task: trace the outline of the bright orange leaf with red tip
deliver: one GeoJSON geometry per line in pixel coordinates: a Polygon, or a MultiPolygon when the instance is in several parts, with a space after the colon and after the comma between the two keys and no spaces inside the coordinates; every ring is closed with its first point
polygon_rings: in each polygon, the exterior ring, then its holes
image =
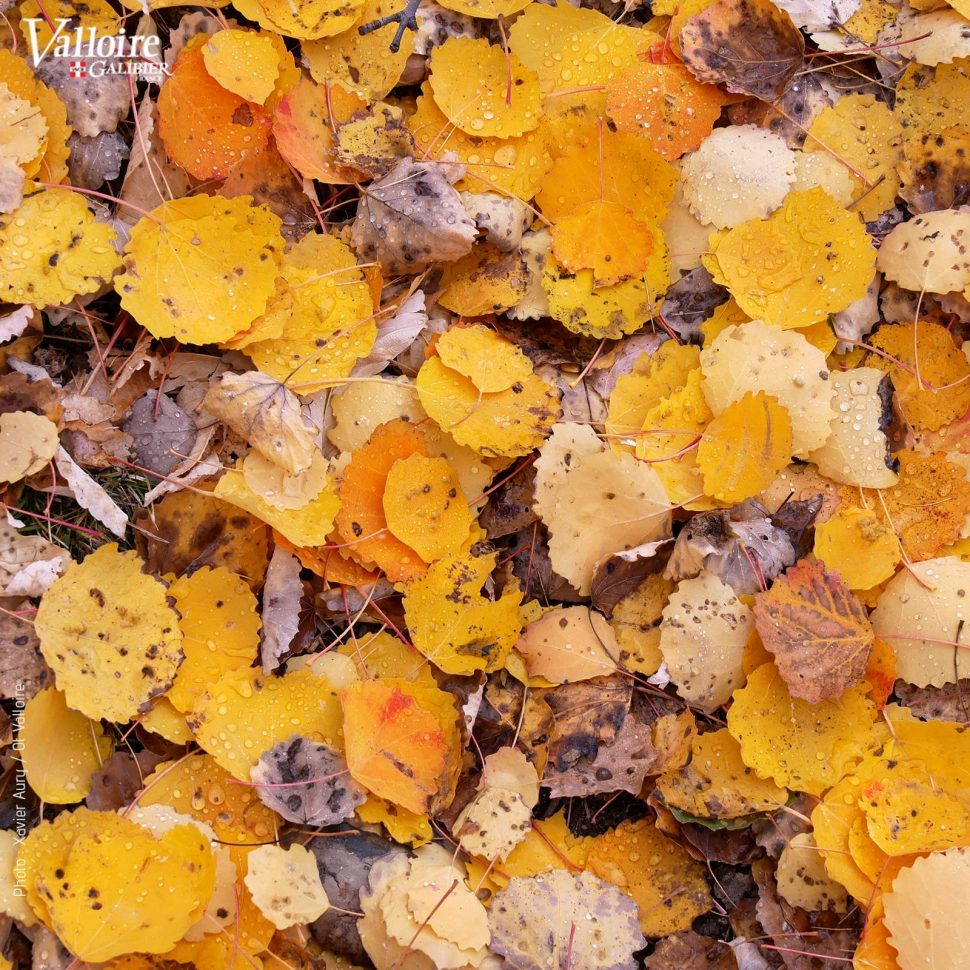
{"type": "Polygon", "coordinates": [[[419,687],[410,681],[386,678],[376,681],[360,682],[342,692],[346,757],[351,776],[374,794],[417,814],[433,814],[450,801],[457,779],[461,758],[461,745],[457,710],[449,694],[435,688],[419,687]]]}
{"type": "Polygon", "coordinates": [[[269,117],[262,108],[223,88],[206,70],[201,46],[183,48],[173,67],[171,75],[162,86],[158,99],[159,131],[169,156],[192,176],[200,180],[224,178],[245,154],[264,148],[269,142],[271,126],[269,117]]]}

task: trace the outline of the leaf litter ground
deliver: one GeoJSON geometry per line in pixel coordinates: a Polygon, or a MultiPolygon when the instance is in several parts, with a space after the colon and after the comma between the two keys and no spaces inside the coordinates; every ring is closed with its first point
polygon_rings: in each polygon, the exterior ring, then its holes
{"type": "Polygon", "coordinates": [[[964,651],[970,569],[970,354],[970,129],[970,7],[965,0],[583,0],[578,6],[523,0],[239,0],[208,5],[7,2],[0,36],[0,523],[1,968],[129,970],[374,967],[378,970],[765,970],[967,970],[970,952],[955,927],[970,886],[970,672],[964,651]],[[113,60],[58,49],[59,33],[118,35],[142,42],[154,81],[113,60]]]}

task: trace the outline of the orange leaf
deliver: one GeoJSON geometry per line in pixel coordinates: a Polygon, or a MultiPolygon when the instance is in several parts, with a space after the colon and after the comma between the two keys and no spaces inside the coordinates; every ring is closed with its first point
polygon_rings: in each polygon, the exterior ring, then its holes
{"type": "Polygon", "coordinates": [[[775,656],[775,663],[791,694],[812,704],[839,696],[865,676],[875,637],[863,606],[837,575],[826,570],[824,564],[803,562],[797,564],[775,582],[768,592],[757,594],[754,611],[757,629],[765,645],[775,656]]]}
{"type": "Polygon", "coordinates": [[[452,798],[461,759],[461,747],[457,711],[449,695],[435,688],[417,687],[411,681],[387,678],[378,681],[360,682],[342,692],[347,763],[352,777],[374,794],[417,814],[434,814],[452,798]]]}

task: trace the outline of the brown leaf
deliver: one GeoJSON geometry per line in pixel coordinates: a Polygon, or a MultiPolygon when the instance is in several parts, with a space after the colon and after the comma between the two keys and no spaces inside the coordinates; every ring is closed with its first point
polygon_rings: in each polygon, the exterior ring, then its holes
{"type": "Polygon", "coordinates": [[[837,575],[826,570],[823,563],[803,561],[793,567],[766,592],[757,596],[754,610],[757,629],[766,648],[775,655],[775,662],[792,695],[811,703],[837,697],[864,676],[875,637],[864,607],[837,575]]]}
{"type": "Polygon", "coordinates": [[[680,970],[737,970],[737,965],[730,946],[723,942],[699,935],[693,931],[687,931],[669,936],[660,941],[655,950],[645,961],[644,966],[647,970],[669,970],[675,966],[680,970]]]}
{"type": "Polygon", "coordinates": [[[146,750],[133,754],[127,751],[116,751],[106,760],[100,769],[91,776],[91,790],[85,800],[85,805],[89,808],[98,811],[113,811],[129,804],[136,793],[144,787],[145,779],[166,758],[146,750]]]}
{"type": "Polygon", "coordinates": [[[688,21],[680,33],[681,54],[687,67],[702,82],[725,85],[729,91],[751,95],[765,101],[773,101],[782,94],[804,61],[804,39],[788,14],[778,9],[768,0],[719,0],[688,21]]]}
{"type": "Polygon", "coordinates": [[[53,682],[53,677],[39,649],[39,642],[30,619],[30,614],[19,616],[19,612],[29,610],[30,602],[26,600],[0,615],[0,691],[0,699],[10,699],[21,696],[25,701],[53,682]]]}

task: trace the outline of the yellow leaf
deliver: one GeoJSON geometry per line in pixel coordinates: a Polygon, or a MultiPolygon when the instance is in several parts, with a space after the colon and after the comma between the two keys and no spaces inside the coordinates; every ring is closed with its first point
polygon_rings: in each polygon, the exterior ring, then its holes
{"type": "Polygon", "coordinates": [[[19,740],[23,746],[21,759],[27,782],[42,801],[53,804],[69,804],[80,802],[91,790],[91,775],[99,769],[112,750],[111,740],[105,736],[99,723],[68,707],[63,694],[52,688],[47,688],[30,699],[24,708],[19,740]]]}
{"type": "Polygon", "coordinates": [[[484,533],[475,527],[464,543],[430,565],[424,575],[403,584],[403,605],[406,619],[415,647],[438,667],[450,674],[468,675],[480,670],[493,671],[502,666],[521,629],[519,610],[521,596],[515,583],[508,584],[499,599],[493,601],[482,595],[481,590],[495,566],[497,554],[484,543],[484,533]]]}
{"type": "Polygon", "coordinates": [[[24,201],[14,211],[0,215],[0,246],[4,254],[4,272],[0,282],[0,300],[40,307],[69,303],[75,296],[93,293],[109,282],[121,262],[113,244],[116,234],[108,225],[97,221],[82,196],[66,189],[44,188],[26,183],[24,201]]]}
{"type": "Polygon", "coordinates": [[[271,35],[236,29],[225,29],[212,34],[201,51],[206,70],[222,87],[250,102],[263,105],[273,92],[280,73],[280,53],[273,41],[271,35]]]}
{"type": "MultiPolygon", "coordinates": [[[[458,443],[472,448],[484,456],[513,457],[527,454],[542,443],[559,413],[557,397],[552,388],[533,372],[507,390],[492,393],[480,390],[473,381],[448,367],[437,357],[432,357],[421,366],[417,378],[417,387],[421,403],[428,415],[458,443]]],[[[510,352],[518,354],[518,349],[509,344],[510,352]]]]}
{"type": "Polygon", "coordinates": [[[656,255],[666,254],[663,234],[659,229],[639,221],[629,209],[619,203],[602,200],[582,204],[572,212],[561,217],[552,228],[553,253],[561,265],[573,272],[592,269],[594,288],[615,284],[646,271],[651,260],[656,255]]]}
{"type": "Polygon", "coordinates": [[[703,865],[690,857],[681,846],[662,835],[649,819],[624,822],[593,841],[586,868],[601,878],[616,885],[639,906],[641,930],[648,936],[657,937],[688,929],[695,918],[709,909],[711,902],[703,865]]]}
{"type": "Polygon", "coordinates": [[[170,702],[181,712],[189,712],[198,698],[226,672],[251,666],[258,655],[261,624],[257,611],[257,600],[245,581],[225,568],[204,567],[175,581],[169,589],[181,618],[179,622],[183,637],[182,645],[185,658],[167,695],[170,702]]]}
{"type": "Polygon", "coordinates": [[[290,672],[281,677],[265,677],[257,670],[247,668],[228,672],[210,686],[207,692],[198,699],[189,721],[199,745],[211,755],[215,762],[239,780],[248,781],[251,769],[266,750],[296,734],[340,748],[340,705],[337,694],[326,679],[305,668],[290,672]]]}
{"type": "Polygon", "coordinates": [[[156,337],[176,337],[183,343],[205,344],[221,341],[247,328],[265,310],[276,286],[283,246],[279,218],[264,206],[251,206],[249,196],[228,199],[199,195],[163,203],[135,224],[125,251],[125,272],[116,278],[115,287],[126,310],[156,337]]]}
{"type": "Polygon", "coordinates": [[[515,307],[525,295],[529,287],[530,277],[526,260],[520,251],[504,253],[488,241],[477,243],[467,255],[445,265],[441,281],[443,291],[438,301],[440,305],[462,316],[479,316],[490,313],[500,313],[515,307]]]}
{"type": "Polygon", "coordinates": [[[369,354],[377,334],[370,293],[352,250],[334,236],[309,233],[287,252],[282,265],[283,275],[292,290],[294,301],[291,314],[279,338],[258,341],[247,346],[246,353],[261,371],[300,393],[309,393],[349,375],[357,360],[369,354]]]}
{"type": "Polygon", "coordinates": [[[42,652],[70,706],[92,718],[124,722],[149,709],[151,700],[169,689],[184,656],[178,615],[169,604],[166,585],[144,572],[144,563],[135,552],[120,553],[116,544],[105,544],[78,563],[72,563],[44,594],[34,622],[42,652]]]}
{"type": "Polygon", "coordinates": [[[326,37],[349,29],[361,12],[364,0],[272,0],[243,0],[236,6],[244,16],[259,23],[263,27],[278,34],[304,39],[326,37]]]}
{"type": "Polygon", "coordinates": [[[486,326],[474,325],[463,327],[453,327],[440,336],[435,345],[435,349],[443,364],[467,378],[481,391],[492,393],[508,390],[517,382],[528,378],[532,373],[532,364],[521,350],[486,326]]]}
{"type": "Polygon", "coordinates": [[[478,137],[514,137],[536,128],[540,118],[540,99],[539,82],[535,71],[525,67],[514,53],[505,53],[500,46],[490,44],[485,38],[473,39],[467,36],[445,37],[444,42],[432,48],[429,60],[430,84],[436,103],[450,121],[469,134],[478,137]]]}
{"type": "Polygon", "coordinates": [[[71,813],[61,813],[53,823],[45,822],[30,832],[20,856],[27,862],[29,890],[47,899],[41,915],[77,959],[99,963],[128,952],[163,953],[176,943],[203,912],[215,885],[215,859],[208,840],[195,825],[179,825],[157,838],[135,822],[111,812],[93,812],[83,808],[71,813]],[[165,893],[165,906],[158,906],[158,895],[165,893]]]}
{"type": "Polygon", "coordinates": [[[0,482],[15,483],[42,470],[53,458],[59,447],[58,430],[56,425],[45,416],[27,411],[13,411],[0,415],[0,482]]]}
{"type": "Polygon", "coordinates": [[[872,94],[844,94],[833,106],[824,108],[812,121],[803,150],[811,152],[821,149],[833,154],[849,169],[853,184],[853,211],[859,212],[865,221],[872,221],[893,205],[900,185],[896,167],[902,159],[902,127],[887,103],[876,100],[872,94]]]}
{"type": "Polygon", "coordinates": [[[826,522],[816,525],[815,534],[814,554],[843,579],[850,588],[857,590],[867,590],[890,578],[903,555],[898,540],[893,533],[871,510],[842,505],[826,522]]]}
{"type": "Polygon", "coordinates": [[[728,503],[737,503],[758,494],[789,464],[793,448],[791,419],[787,410],[774,398],[762,392],[755,394],[749,392],[740,400],[728,406],[707,426],[697,451],[697,466],[702,475],[706,494],[728,503]]]}
{"type": "Polygon", "coordinates": [[[728,729],[740,745],[742,758],[760,777],[772,779],[780,786],[819,795],[836,783],[854,767],[872,744],[872,726],[876,712],[864,684],[849,688],[839,698],[812,705],[790,696],[783,680],[772,664],[764,664],[751,674],[745,687],[735,692],[733,704],[728,713],[728,729]]]}
{"type": "Polygon", "coordinates": [[[765,220],[753,220],[711,236],[709,245],[713,253],[702,260],[718,284],[726,286],[746,314],[785,329],[808,327],[845,308],[864,295],[874,275],[875,254],[860,216],[841,207],[820,188],[789,193],[782,207],[765,220]]]}
{"type": "Polygon", "coordinates": [[[248,857],[248,867],[245,883],[260,911],[279,929],[310,923],[322,916],[329,907],[329,901],[322,884],[315,856],[303,846],[297,843],[284,848],[276,845],[263,845],[252,850],[248,857]]]}
{"type": "Polygon", "coordinates": [[[691,759],[687,766],[666,772],[658,778],[657,789],[667,806],[695,816],[714,819],[725,819],[777,810],[787,802],[788,792],[769,780],[758,778],[743,761],[739,744],[724,728],[695,736],[691,746],[691,759]]]}
{"type": "Polygon", "coordinates": [[[328,483],[313,499],[297,509],[280,510],[250,488],[247,483],[240,463],[235,469],[228,469],[220,479],[214,492],[215,497],[245,510],[275,529],[297,546],[315,546],[324,544],[333,526],[340,504],[332,483],[328,483]]]}

